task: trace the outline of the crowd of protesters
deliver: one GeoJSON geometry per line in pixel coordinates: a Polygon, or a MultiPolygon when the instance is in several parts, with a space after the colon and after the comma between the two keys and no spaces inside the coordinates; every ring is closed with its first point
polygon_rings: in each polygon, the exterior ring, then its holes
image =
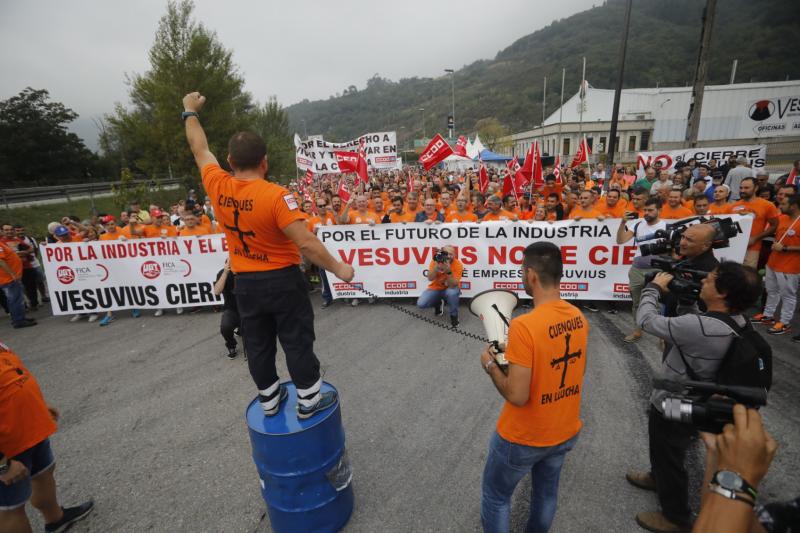
{"type": "MultiPolygon", "coordinates": [[[[618,164],[607,170],[601,162],[590,168],[544,168],[542,184],[530,183],[522,189],[508,186],[505,169],[489,168],[483,181],[477,169],[453,172],[442,169],[426,171],[410,166],[401,171],[371,172],[369,185],[343,185],[342,175],[324,175],[294,180],[289,186],[308,218],[308,228],[315,232],[320,225],[402,223],[478,223],[486,221],[551,222],[562,220],[642,218],[647,199],[658,198],[660,219],[680,219],[696,215],[749,214],[754,218],[744,264],[761,269],[766,281],[765,310],[754,317],[758,323],[768,325],[772,334],[784,334],[795,311],[800,264],[800,250],[795,242],[800,232],[791,215],[797,208],[797,185],[785,176],[771,182],[767,171],[751,169],[746,159],[731,158],[721,163],[698,164],[693,160],[679,163],[672,169],[663,171],[658,161],[638,175],[633,168],[618,164]],[[781,305],[781,317],[773,317],[779,301],[781,305]]],[[[118,214],[99,214],[83,220],[73,215],[47,225],[48,243],[203,235],[217,232],[210,200],[200,201],[192,190],[187,198],[165,208],[157,205],[144,206],[134,202],[118,214]]],[[[20,276],[14,275],[12,262],[0,257],[0,302],[9,313],[15,302],[33,310],[48,299],[41,266],[37,258],[37,243],[24,228],[12,223],[3,225],[0,252],[5,248],[21,261],[20,276]]],[[[320,283],[323,310],[334,302],[325,271],[307,270],[310,287],[320,283]]],[[[77,314],[70,319],[110,324],[114,315],[77,314]]],[[[11,318],[15,327],[26,327],[36,322],[17,313],[11,318]]],[[[590,312],[599,310],[594,301],[583,304],[590,312]]],[[[791,174],[792,179],[800,166],[797,161],[791,174]]],[[[357,306],[362,300],[354,299],[349,302],[357,306]]]]}

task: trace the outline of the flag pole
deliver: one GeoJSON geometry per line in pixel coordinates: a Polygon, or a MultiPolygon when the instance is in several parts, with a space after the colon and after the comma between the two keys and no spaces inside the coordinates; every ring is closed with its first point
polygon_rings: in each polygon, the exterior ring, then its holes
{"type": "Polygon", "coordinates": [[[587,95],[587,91],[585,85],[586,58],[584,56],[583,58],[582,75],[581,79],[580,94],[580,101],[581,105],[580,107],[579,130],[579,134],[583,135],[582,127],[583,119],[583,113],[585,105],[585,99],[587,95]]]}
{"type": "Polygon", "coordinates": [[[559,117],[558,140],[558,145],[556,153],[561,156],[562,144],[562,129],[563,117],[564,95],[565,72],[565,68],[562,68],[561,100],[560,103],[559,117]]]}

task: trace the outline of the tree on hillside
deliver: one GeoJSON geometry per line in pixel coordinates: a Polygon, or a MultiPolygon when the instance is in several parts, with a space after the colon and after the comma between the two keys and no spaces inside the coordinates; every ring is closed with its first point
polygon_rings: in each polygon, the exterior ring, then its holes
{"type": "Polygon", "coordinates": [[[502,125],[498,119],[493,118],[484,118],[476,121],[475,128],[483,143],[489,150],[494,151],[504,148],[507,143],[501,142],[500,139],[509,135],[509,129],[502,125]]]}
{"type": "Polygon", "coordinates": [[[77,113],[60,102],[51,101],[48,90],[36,90],[28,87],[17,95],[0,102],[0,181],[6,186],[35,186],[67,181],[85,181],[88,174],[94,170],[96,158],[87,148],[78,136],[67,131],[67,125],[78,117],[77,113]]]}
{"type": "Polygon", "coordinates": [[[289,122],[288,115],[285,110],[277,101],[275,97],[271,97],[264,105],[256,108],[253,113],[253,129],[264,139],[267,149],[269,168],[268,174],[274,178],[283,178],[294,177],[295,171],[295,153],[293,141],[289,131],[289,122]]]}
{"type": "Polygon", "coordinates": [[[209,99],[200,116],[212,150],[223,162],[227,149],[227,141],[233,133],[249,126],[252,105],[250,94],[243,91],[244,81],[232,59],[232,54],[219,43],[215,34],[193,19],[192,14],[195,5],[189,0],[168,3],[166,14],[160,20],[153,45],[149,52],[150,70],[143,74],[136,74],[129,78],[131,109],[118,105],[114,114],[106,117],[107,128],[101,134],[101,146],[111,158],[120,162],[120,166],[144,173],[153,178],[192,176],[198,176],[185,139],[184,126],[180,119],[181,99],[186,93],[197,90],[209,99]]]}

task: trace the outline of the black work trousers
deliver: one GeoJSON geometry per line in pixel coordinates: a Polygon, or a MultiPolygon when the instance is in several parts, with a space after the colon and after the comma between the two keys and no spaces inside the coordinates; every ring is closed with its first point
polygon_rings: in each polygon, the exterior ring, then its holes
{"type": "Polygon", "coordinates": [[[696,433],[695,429],[690,425],[666,420],[651,404],[649,414],[649,450],[652,475],[655,481],[658,498],[664,516],[671,521],[680,525],[689,525],[691,518],[691,512],[688,500],[689,481],[685,463],[687,451],[696,433]]]}
{"type": "Polygon", "coordinates": [[[278,380],[275,362],[278,339],[285,353],[290,377],[298,389],[309,389],[320,379],[320,364],[313,350],[314,334],[314,315],[307,289],[305,276],[296,265],[278,270],[237,274],[234,292],[241,322],[241,332],[248,358],[249,370],[259,390],[265,390],[278,380]]]}
{"type": "Polygon", "coordinates": [[[240,327],[240,318],[237,309],[227,308],[223,310],[220,326],[220,331],[225,341],[225,346],[229,349],[238,347],[234,335],[234,331],[240,327]]]}
{"type": "Polygon", "coordinates": [[[39,303],[38,289],[39,275],[38,271],[33,268],[23,268],[21,279],[30,306],[34,308],[38,307],[39,303]]]}

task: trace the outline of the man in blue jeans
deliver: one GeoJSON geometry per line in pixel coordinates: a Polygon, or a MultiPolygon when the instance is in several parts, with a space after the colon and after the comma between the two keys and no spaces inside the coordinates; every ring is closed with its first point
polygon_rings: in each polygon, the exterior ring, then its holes
{"type": "Polygon", "coordinates": [[[0,241],[0,290],[4,293],[11,318],[13,328],[22,328],[37,325],[36,321],[25,316],[25,305],[23,293],[23,286],[21,282],[23,268],[21,260],[14,250],[7,246],[4,242],[0,241]]]}
{"type": "Polygon", "coordinates": [[[460,291],[460,282],[463,272],[463,264],[455,256],[455,248],[450,245],[444,245],[429,264],[427,277],[430,282],[428,287],[418,299],[417,306],[422,309],[434,307],[436,316],[443,315],[444,300],[447,301],[452,326],[456,328],[459,324],[458,315],[460,291]]]}
{"type": "Polygon", "coordinates": [[[500,369],[489,346],[481,356],[481,364],[505,401],[491,441],[482,480],[481,520],[485,532],[509,532],[510,503],[515,487],[526,474],[531,473],[532,491],[529,517],[525,532],[547,532],[555,516],[560,473],[567,452],[575,446],[581,426],[580,413],[581,390],[586,362],[588,323],[580,310],[560,298],[560,284],[563,268],[560,249],[550,242],[537,242],[526,247],[522,267],[525,292],[532,296],[535,308],[511,321],[505,352],[508,368],[500,369]]]}

